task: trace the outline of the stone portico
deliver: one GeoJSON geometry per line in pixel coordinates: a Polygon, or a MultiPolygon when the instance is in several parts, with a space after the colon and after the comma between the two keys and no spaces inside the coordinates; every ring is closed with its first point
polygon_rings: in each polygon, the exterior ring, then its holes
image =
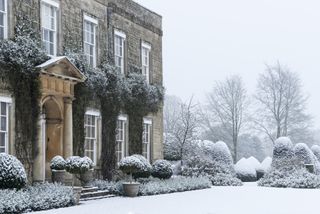
{"type": "Polygon", "coordinates": [[[50,161],[54,156],[59,155],[67,158],[73,155],[72,106],[74,98],[74,87],[77,83],[85,81],[85,77],[77,67],[70,62],[68,58],[63,56],[54,58],[36,67],[40,70],[40,76],[42,91],[40,104],[41,108],[41,115],[39,119],[38,154],[35,158],[33,169],[33,182],[41,182],[51,179],[50,161]]]}

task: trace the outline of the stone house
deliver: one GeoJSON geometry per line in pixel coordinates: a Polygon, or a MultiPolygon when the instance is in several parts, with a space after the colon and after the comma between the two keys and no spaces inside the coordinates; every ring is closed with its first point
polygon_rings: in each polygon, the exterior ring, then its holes
{"type": "MultiPolygon", "coordinates": [[[[43,48],[51,59],[37,67],[41,72],[40,76],[41,84],[41,116],[39,120],[38,145],[39,153],[34,157],[32,175],[34,181],[50,180],[49,162],[54,156],[60,155],[66,158],[74,155],[73,144],[73,116],[74,88],[77,84],[86,80],[82,72],[63,55],[63,50],[67,46],[83,50],[89,64],[93,67],[97,66],[108,57],[122,73],[126,74],[132,65],[140,67],[144,76],[149,84],[162,84],[163,79],[162,66],[162,17],[131,0],[0,0],[0,39],[5,39],[13,37],[18,13],[26,13],[36,21],[35,26],[41,36],[43,48]]],[[[151,161],[163,158],[163,120],[162,109],[158,113],[150,114],[143,119],[143,155],[151,161]]],[[[15,100],[7,90],[0,90],[0,113],[1,117],[0,140],[0,151],[15,155],[15,100]]],[[[101,146],[101,114],[98,108],[91,106],[87,106],[84,123],[85,135],[84,153],[94,161],[97,169],[99,169],[101,146]]],[[[129,143],[128,134],[128,122],[130,118],[125,113],[118,115],[116,143],[116,157],[118,161],[128,154],[129,143]]]]}

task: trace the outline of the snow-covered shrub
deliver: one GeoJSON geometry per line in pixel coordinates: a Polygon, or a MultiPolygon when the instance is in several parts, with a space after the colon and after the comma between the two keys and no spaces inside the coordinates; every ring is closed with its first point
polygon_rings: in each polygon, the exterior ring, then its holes
{"type": "Polygon", "coordinates": [[[261,168],[265,173],[269,171],[271,169],[272,159],[271,157],[266,157],[262,162],[261,164],[261,168]]]}
{"type": "Polygon", "coordinates": [[[123,158],[119,163],[119,168],[122,172],[130,175],[131,176],[135,173],[139,173],[144,172],[145,166],[141,161],[141,160],[136,157],[132,156],[130,156],[123,158]]]}
{"type": "Polygon", "coordinates": [[[61,186],[63,185],[59,184],[53,183],[55,184],[43,183],[45,184],[41,184],[29,187],[27,191],[28,191],[30,197],[31,203],[30,207],[32,211],[36,211],[52,209],[71,206],[75,204],[74,200],[73,191],[71,187],[61,186]]]}
{"type": "Polygon", "coordinates": [[[177,143],[175,139],[172,135],[171,133],[166,133],[164,136],[165,140],[164,147],[164,159],[166,160],[173,161],[177,161],[182,159],[181,149],[179,148],[179,144],[177,143]]]}
{"type": "Polygon", "coordinates": [[[253,182],[257,180],[257,174],[255,166],[255,161],[253,160],[254,161],[248,159],[242,158],[236,163],[235,168],[237,178],[238,178],[243,182],[253,182]]]}
{"type": "Polygon", "coordinates": [[[82,158],[78,156],[72,156],[68,158],[67,157],[66,164],[66,169],[69,173],[74,174],[80,174],[84,173],[89,170],[93,168],[93,163],[91,159],[87,157],[84,157],[82,158]]]}
{"type": "Polygon", "coordinates": [[[240,179],[237,178],[229,174],[219,173],[214,176],[209,176],[209,178],[213,186],[241,186],[243,185],[240,179]]]}
{"type": "Polygon", "coordinates": [[[0,213],[20,213],[25,212],[45,210],[64,207],[75,205],[72,188],[63,186],[58,184],[50,184],[46,183],[44,184],[40,184],[23,189],[19,190],[0,190],[0,213]]]}
{"type": "Polygon", "coordinates": [[[134,173],[133,172],[133,176],[135,179],[140,178],[147,178],[151,175],[152,167],[148,160],[143,156],[141,155],[139,155],[135,154],[137,155],[133,155],[131,156],[136,158],[139,159],[144,166],[142,170],[138,172],[134,173]]]}
{"type": "Polygon", "coordinates": [[[155,178],[149,180],[151,181],[144,183],[140,184],[139,195],[143,196],[148,195],[154,195],[170,193],[188,191],[202,189],[210,188],[211,184],[210,180],[206,177],[187,177],[180,176],[176,177],[164,180],[155,178]]]}
{"type": "Polygon", "coordinates": [[[312,152],[306,144],[302,143],[299,143],[294,146],[294,153],[296,158],[299,163],[303,165],[306,164],[314,164],[315,158],[315,157],[312,152]]]}
{"type": "Polygon", "coordinates": [[[27,181],[27,176],[24,168],[21,162],[15,157],[4,153],[0,153],[0,189],[5,189],[10,188],[8,189],[14,188],[18,188],[18,189],[22,188],[26,185],[27,181]]]}
{"type": "Polygon", "coordinates": [[[289,138],[279,138],[275,143],[275,148],[274,146],[272,165],[270,171],[266,173],[264,177],[257,183],[261,186],[276,187],[307,188],[320,188],[320,179],[317,175],[309,173],[301,162],[303,158],[307,153],[304,145],[298,145],[294,151],[293,146],[289,138]],[[295,151],[296,151],[297,156],[294,155],[295,151]]]}
{"type": "Polygon", "coordinates": [[[50,167],[53,170],[65,170],[66,166],[66,162],[63,157],[59,156],[56,156],[51,160],[50,167]]]}
{"type": "Polygon", "coordinates": [[[284,167],[289,165],[293,165],[295,164],[295,160],[294,155],[293,145],[291,141],[288,137],[281,137],[276,140],[274,145],[273,154],[272,167],[276,168],[276,169],[284,167]]]}
{"type": "Polygon", "coordinates": [[[152,166],[152,176],[157,178],[164,179],[168,179],[173,175],[173,171],[172,166],[168,161],[164,160],[158,160],[154,162],[152,166]]]}
{"type": "Polygon", "coordinates": [[[319,162],[320,160],[320,146],[318,145],[313,145],[311,148],[311,149],[313,153],[316,157],[318,160],[319,162]]]}
{"type": "Polygon", "coordinates": [[[11,190],[5,189],[7,190],[0,190],[0,212],[1,214],[10,213],[20,213],[24,212],[31,211],[30,206],[31,205],[30,200],[30,196],[27,191],[23,190],[11,190]]]}
{"type": "Polygon", "coordinates": [[[304,168],[293,168],[293,167],[289,170],[279,170],[275,169],[266,174],[258,183],[259,186],[271,187],[286,188],[320,188],[320,180],[319,176],[310,173],[304,168]]]}
{"type": "Polygon", "coordinates": [[[235,185],[237,186],[241,184],[240,180],[236,178],[236,174],[234,168],[232,157],[230,151],[225,143],[221,142],[213,143],[209,141],[205,141],[207,142],[201,143],[198,147],[194,147],[194,152],[193,156],[189,157],[185,164],[182,168],[182,175],[189,176],[205,176],[209,177],[213,185],[235,185]]]}

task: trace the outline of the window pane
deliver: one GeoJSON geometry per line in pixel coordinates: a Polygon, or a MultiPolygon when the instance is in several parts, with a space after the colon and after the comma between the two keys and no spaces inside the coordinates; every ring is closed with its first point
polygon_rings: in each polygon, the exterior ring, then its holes
{"type": "Polygon", "coordinates": [[[4,26],[4,14],[0,12],[0,26],[4,26]]]}
{"type": "Polygon", "coordinates": [[[6,117],[1,117],[1,131],[6,131],[7,129],[7,122],[6,117]]]}
{"type": "Polygon", "coordinates": [[[5,11],[5,0],[0,0],[0,11],[5,11]]]}
{"type": "Polygon", "coordinates": [[[0,27],[0,39],[4,39],[4,31],[3,27],[0,27]]]}
{"type": "Polygon", "coordinates": [[[3,133],[0,133],[0,147],[5,147],[6,146],[5,137],[6,136],[5,133],[1,132],[3,133]]]}
{"type": "Polygon", "coordinates": [[[7,114],[7,104],[3,102],[1,102],[1,115],[2,115],[6,116],[7,114]]]}

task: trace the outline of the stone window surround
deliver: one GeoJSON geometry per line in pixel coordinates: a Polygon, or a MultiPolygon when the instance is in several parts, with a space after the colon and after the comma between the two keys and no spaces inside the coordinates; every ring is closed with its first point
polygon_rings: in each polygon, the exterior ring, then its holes
{"type": "MultiPolygon", "coordinates": [[[[54,45],[53,49],[53,53],[52,55],[48,53],[47,52],[48,56],[55,56],[57,55],[58,41],[58,18],[59,12],[58,14],[59,6],[60,8],[59,2],[52,0],[41,0],[41,14],[40,16],[41,28],[45,28],[43,27],[42,14],[42,6],[44,5],[48,5],[52,7],[56,8],[55,13],[55,19],[54,28],[56,28],[52,31],[54,31],[54,35],[53,40],[54,38],[53,45],[54,45]]],[[[42,42],[44,42],[43,39],[43,29],[41,29],[42,33],[41,31],[42,42]]],[[[51,29],[46,29],[49,30],[53,30],[51,29]]]]}
{"type": "MultiPolygon", "coordinates": [[[[85,115],[94,116],[95,120],[95,141],[93,150],[93,160],[92,160],[96,166],[96,164],[98,159],[98,143],[99,135],[98,130],[100,130],[98,126],[98,120],[101,116],[100,111],[95,109],[88,109],[85,113],[85,115]]],[[[86,123],[85,121],[84,128],[86,128],[86,123]]],[[[86,133],[85,135],[85,139],[87,139],[86,133]]],[[[85,150],[83,151],[86,151],[86,147],[85,150]]]]}
{"type": "Polygon", "coordinates": [[[9,109],[10,105],[12,105],[12,99],[11,97],[1,96],[0,97],[0,103],[6,103],[6,131],[1,131],[0,132],[2,133],[4,132],[5,134],[5,140],[4,151],[5,153],[9,153],[9,137],[10,133],[9,120],[10,120],[9,109]]]}
{"type": "MultiPolygon", "coordinates": [[[[96,67],[97,61],[97,38],[96,40],[97,32],[98,20],[86,14],[84,14],[83,17],[83,44],[85,45],[86,43],[94,46],[93,55],[93,62],[92,66],[95,67],[96,67]],[[93,44],[87,43],[85,40],[85,22],[88,22],[94,25],[94,30],[93,35],[94,33],[94,39],[93,44]]],[[[86,49],[83,46],[84,50],[86,49]]],[[[87,55],[86,52],[85,55],[87,55]]]]}
{"type": "Polygon", "coordinates": [[[142,71],[142,75],[145,76],[147,83],[150,83],[150,59],[151,45],[148,43],[144,41],[142,41],[141,46],[141,61],[142,71]],[[147,50],[147,56],[144,56],[144,49],[147,50]],[[146,69],[146,73],[144,74],[143,70],[144,66],[146,69]],[[144,57],[147,57],[147,62],[144,62],[144,57]]]}
{"type": "Polygon", "coordinates": [[[143,139],[142,145],[143,144],[143,151],[145,144],[147,144],[146,153],[145,155],[144,152],[144,150],[142,154],[149,162],[151,158],[150,153],[151,155],[151,147],[152,141],[151,143],[152,136],[151,138],[152,132],[152,126],[153,122],[151,118],[147,117],[144,117],[143,120],[143,126],[144,128],[142,140],[143,139]],[[146,136],[145,130],[146,126],[148,130],[147,129],[148,133],[146,137],[145,134],[146,136]]]}
{"type": "Polygon", "coordinates": [[[4,2],[4,10],[2,11],[0,11],[0,13],[4,14],[3,15],[3,38],[6,39],[8,38],[8,3],[7,1],[9,0],[3,0],[4,2]]]}
{"type": "MultiPolygon", "coordinates": [[[[122,114],[118,116],[118,122],[122,122],[122,139],[120,140],[117,135],[116,138],[117,144],[116,151],[116,155],[121,152],[121,158],[120,157],[119,159],[117,155],[117,161],[125,157],[126,155],[127,137],[127,128],[126,124],[128,121],[128,116],[122,114]],[[121,151],[118,151],[118,143],[122,143],[121,151]]],[[[117,123],[117,132],[118,130],[118,125],[117,123]]]]}
{"type": "Polygon", "coordinates": [[[117,57],[121,58],[120,72],[123,74],[125,73],[125,47],[126,49],[125,45],[126,35],[124,32],[117,29],[115,29],[114,32],[114,54],[115,64],[116,62],[117,57]],[[121,39],[121,44],[119,44],[122,48],[122,55],[117,55],[117,50],[116,52],[117,44],[117,37],[120,37],[121,39]]]}

